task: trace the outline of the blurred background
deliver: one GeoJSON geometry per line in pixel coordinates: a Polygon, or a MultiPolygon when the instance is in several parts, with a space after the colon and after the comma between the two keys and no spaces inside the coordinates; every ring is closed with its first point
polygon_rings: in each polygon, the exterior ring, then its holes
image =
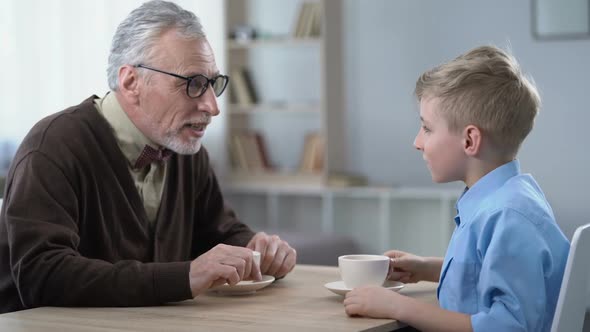
{"type": "MultiPolygon", "coordinates": [[[[319,242],[332,233],[349,246],[342,250],[382,251],[392,246],[424,254],[443,254],[452,229],[453,205],[462,188],[460,184],[434,185],[420,155],[411,144],[420,125],[413,91],[415,81],[422,72],[481,44],[492,44],[512,50],[525,72],[533,77],[541,93],[543,108],[519,155],[523,171],[532,173],[541,185],[565,234],[570,238],[577,226],[590,222],[588,155],[584,150],[589,141],[585,129],[590,120],[588,101],[590,66],[589,1],[508,0],[486,1],[454,0],[441,1],[411,0],[239,1],[174,1],[200,16],[216,55],[219,68],[232,77],[230,89],[220,100],[222,113],[208,129],[205,142],[229,199],[245,221],[261,229],[284,230],[286,234],[322,234],[319,242]]],[[[120,20],[144,1],[3,0],[0,4],[0,177],[5,175],[15,150],[32,125],[43,117],[76,104],[93,94],[102,96],[107,92],[106,67],[111,38],[120,20]]]]}

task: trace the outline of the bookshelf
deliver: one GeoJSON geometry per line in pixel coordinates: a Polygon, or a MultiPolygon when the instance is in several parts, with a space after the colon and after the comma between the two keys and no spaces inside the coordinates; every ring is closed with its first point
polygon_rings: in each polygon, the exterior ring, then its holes
{"type": "Polygon", "coordinates": [[[330,111],[338,110],[342,103],[342,95],[340,79],[341,31],[339,27],[342,7],[339,1],[306,0],[275,1],[271,0],[225,0],[227,41],[226,56],[230,82],[228,89],[230,98],[226,109],[228,153],[231,166],[223,181],[231,185],[245,183],[265,186],[297,184],[316,186],[324,183],[329,172],[330,138],[328,122],[330,111]],[[259,137],[254,144],[248,137],[259,137]]]}
{"type": "Polygon", "coordinates": [[[226,199],[241,219],[257,230],[298,231],[305,233],[327,233],[347,235],[355,239],[364,253],[380,253],[392,247],[424,255],[443,255],[453,230],[453,205],[460,190],[444,190],[417,188],[399,188],[368,186],[363,176],[352,177],[339,167],[346,165],[347,151],[344,146],[346,130],[343,72],[343,3],[337,0],[315,0],[313,11],[320,21],[303,29],[298,22],[309,20],[298,17],[305,0],[226,0],[225,5],[227,32],[239,38],[228,38],[226,50],[227,70],[241,76],[242,86],[236,88],[230,77],[230,89],[240,90],[243,95],[254,89],[256,96],[237,99],[234,92],[226,111],[228,142],[236,141],[235,136],[250,137],[260,135],[266,147],[266,162],[260,162],[264,157],[250,157],[258,148],[245,138],[236,145],[252,146],[239,154],[231,144],[228,152],[233,165],[232,170],[221,179],[222,189],[226,199]],[[306,145],[310,151],[319,151],[321,162],[316,158],[305,157],[306,145]],[[307,29],[315,33],[302,33],[307,29]],[[259,167],[266,164],[272,167],[259,167]],[[249,87],[244,82],[254,85],[249,87]]]}

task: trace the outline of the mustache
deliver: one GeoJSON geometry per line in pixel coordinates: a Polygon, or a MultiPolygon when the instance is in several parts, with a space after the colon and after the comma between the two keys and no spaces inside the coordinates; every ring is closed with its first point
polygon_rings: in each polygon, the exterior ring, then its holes
{"type": "Polygon", "coordinates": [[[211,115],[203,115],[198,118],[191,119],[188,121],[184,123],[186,124],[202,124],[209,125],[211,122],[211,115]]]}

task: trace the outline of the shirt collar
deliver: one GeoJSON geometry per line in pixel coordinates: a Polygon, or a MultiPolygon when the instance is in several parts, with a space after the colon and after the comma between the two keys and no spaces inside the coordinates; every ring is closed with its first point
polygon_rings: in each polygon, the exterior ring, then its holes
{"type": "Polygon", "coordinates": [[[159,149],[158,145],[149,140],[133,123],[122,108],[117,99],[114,93],[108,92],[103,98],[95,99],[95,106],[104,117],[113,129],[118,144],[130,165],[134,165],[146,145],[149,145],[155,149],[159,149]]]}
{"type": "MultiPolygon", "coordinates": [[[[480,179],[470,188],[466,188],[456,204],[457,210],[462,222],[469,220],[477,212],[480,207],[481,201],[501,187],[511,178],[520,174],[520,164],[518,160],[513,160],[495,169],[484,176],[480,179]]],[[[459,224],[456,217],[456,222],[459,224]]]]}

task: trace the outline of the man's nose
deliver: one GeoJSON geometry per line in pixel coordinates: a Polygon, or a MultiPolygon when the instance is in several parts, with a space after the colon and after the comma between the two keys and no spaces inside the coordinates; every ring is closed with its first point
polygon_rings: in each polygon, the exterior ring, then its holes
{"type": "Polygon", "coordinates": [[[217,98],[215,94],[212,86],[209,86],[203,95],[196,99],[199,104],[198,110],[207,112],[212,116],[216,116],[220,114],[220,111],[218,105],[217,98]]]}

